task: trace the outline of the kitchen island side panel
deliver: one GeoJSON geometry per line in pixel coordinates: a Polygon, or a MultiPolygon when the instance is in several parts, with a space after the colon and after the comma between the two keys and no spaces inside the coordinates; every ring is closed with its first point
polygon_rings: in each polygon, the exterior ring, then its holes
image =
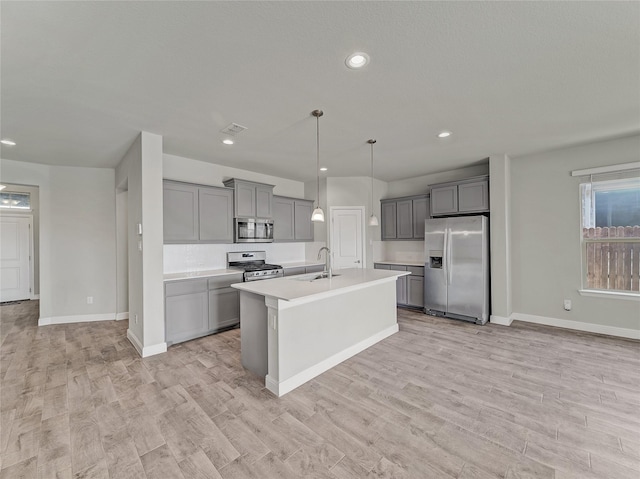
{"type": "Polygon", "coordinates": [[[269,373],[281,383],[295,376],[312,369],[328,359],[338,356],[353,347],[397,326],[396,293],[396,281],[387,281],[362,289],[308,303],[298,305],[294,302],[277,301],[281,307],[277,312],[277,331],[268,331],[277,335],[278,358],[277,365],[277,376],[271,374],[271,366],[269,373]]]}

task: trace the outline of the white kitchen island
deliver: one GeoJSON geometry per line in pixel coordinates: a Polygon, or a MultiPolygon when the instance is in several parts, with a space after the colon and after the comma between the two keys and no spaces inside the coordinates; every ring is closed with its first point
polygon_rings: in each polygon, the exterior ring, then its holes
{"type": "Polygon", "coordinates": [[[396,279],[408,272],[372,269],[346,269],[336,271],[333,278],[316,279],[317,273],[260,281],[232,284],[233,288],[240,290],[241,356],[243,367],[264,378],[266,387],[277,396],[282,396],[316,376],[398,331],[396,308],[396,279]]]}

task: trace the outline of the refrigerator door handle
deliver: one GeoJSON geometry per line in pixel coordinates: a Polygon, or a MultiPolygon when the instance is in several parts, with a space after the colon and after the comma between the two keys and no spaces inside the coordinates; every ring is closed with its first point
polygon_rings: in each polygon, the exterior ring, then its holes
{"type": "Polygon", "coordinates": [[[451,236],[452,234],[451,229],[448,229],[446,250],[447,260],[447,269],[446,273],[447,281],[447,285],[451,285],[452,273],[452,245],[451,236]]]}
{"type": "Polygon", "coordinates": [[[449,266],[448,261],[448,228],[445,227],[444,232],[444,241],[442,259],[444,277],[445,285],[448,285],[448,270],[449,266]]]}

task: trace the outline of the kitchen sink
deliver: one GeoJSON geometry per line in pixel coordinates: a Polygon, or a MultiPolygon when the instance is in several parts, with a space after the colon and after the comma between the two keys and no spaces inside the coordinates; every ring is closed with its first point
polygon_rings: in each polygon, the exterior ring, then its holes
{"type": "MultiPolygon", "coordinates": [[[[295,276],[290,278],[291,280],[312,282],[320,279],[324,279],[328,278],[328,274],[325,272],[320,273],[312,273],[301,275],[295,276]]],[[[340,276],[340,274],[332,273],[332,277],[340,276]]]]}

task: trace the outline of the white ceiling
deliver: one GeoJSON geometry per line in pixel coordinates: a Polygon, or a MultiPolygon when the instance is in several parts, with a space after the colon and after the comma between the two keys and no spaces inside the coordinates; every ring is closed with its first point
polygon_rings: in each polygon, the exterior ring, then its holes
{"type": "Polygon", "coordinates": [[[297,180],[315,178],[315,120],[309,113],[318,107],[326,113],[320,120],[321,160],[331,177],[368,175],[370,152],[366,139],[375,138],[376,176],[388,181],[475,164],[494,153],[520,154],[640,131],[640,2],[55,2],[2,2],[1,7],[1,137],[14,139],[19,146],[1,148],[2,158],[56,165],[115,167],[141,129],[164,136],[164,152],[297,180]],[[354,51],[367,51],[372,61],[364,71],[347,70],[343,60],[354,51]],[[233,121],[247,127],[232,147],[221,145],[221,129],[233,121]],[[435,138],[442,128],[455,132],[447,141],[435,138]]]}

